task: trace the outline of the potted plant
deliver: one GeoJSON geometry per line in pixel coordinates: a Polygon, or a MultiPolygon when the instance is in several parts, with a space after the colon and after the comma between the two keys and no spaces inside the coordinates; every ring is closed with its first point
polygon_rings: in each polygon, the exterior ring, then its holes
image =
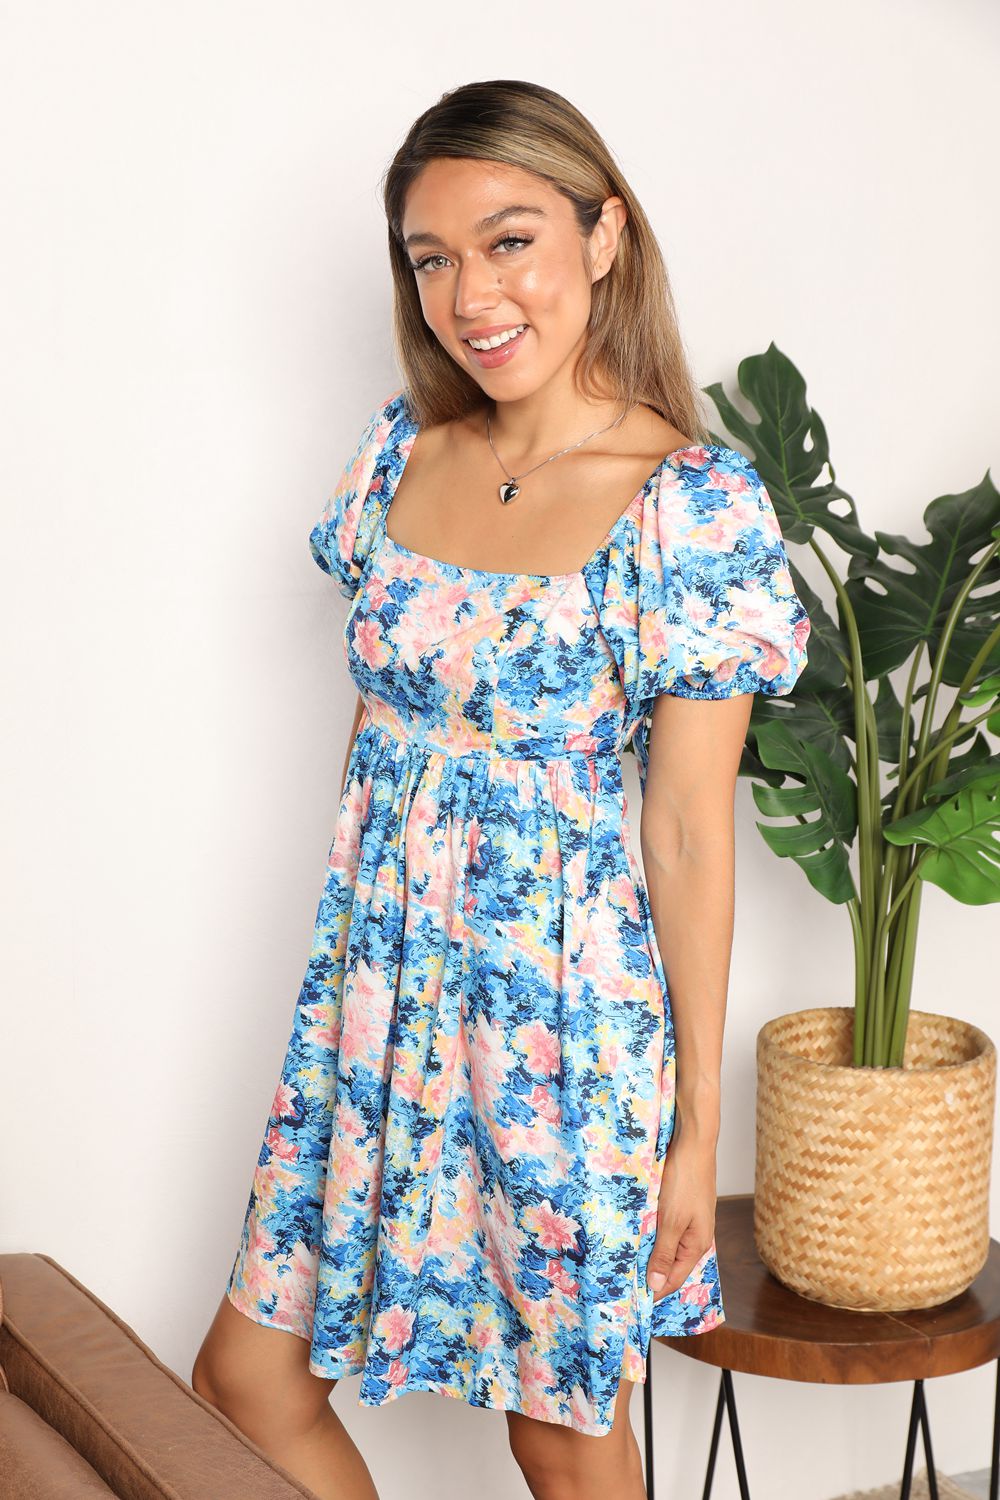
{"type": "Polygon", "coordinates": [[[740,774],[750,776],[762,836],[776,854],[796,862],[815,891],[847,909],[854,945],[854,1004],[800,1010],[771,1020],[759,1030],[754,1228],[758,1254],[774,1275],[801,1294],[835,1306],[884,1311],[935,1305],[965,1290],[985,1262],[989,1243],[989,1196],[996,1074],[996,1047],[980,1029],[958,1018],[910,1009],[922,889],[930,881],[964,904],[1000,902],[1000,756],[987,737],[1000,735],[1000,496],[988,473],[970,490],[933,499],[924,512],[927,540],[861,529],[853,499],[836,481],[823,422],[808,405],[803,376],[772,343],[765,353],[740,362],[737,384],[757,419],[745,418],[717,383],[705,388],[734,439],[756,466],[775,507],[786,543],[808,547],[834,591],[836,621],[789,557],[794,584],[811,618],[809,660],[791,695],[755,698],[740,774]],[[828,538],[850,559],[842,578],[827,551],[828,538]]]}

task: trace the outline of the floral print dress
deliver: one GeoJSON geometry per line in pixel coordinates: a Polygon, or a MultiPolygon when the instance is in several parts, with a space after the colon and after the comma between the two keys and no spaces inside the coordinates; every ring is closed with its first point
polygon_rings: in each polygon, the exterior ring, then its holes
{"type": "Polygon", "coordinates": [[[620,1378],[643,1381],[651,1334],[699,1335],[725,1320],[714,1242],[677,1291],[654,1302],[646,1283],[663,1164],[673,1130],[676,1066],[670,1000],[646,890],[632,851],[620,756],[631,738],[645,792],[649,714],[659,692],[717,700],[738,693],[788,694],[805,664],[809,619],[793,588],[779,526],[762,480],[740,452],[710,443],[669,453],[579,572],[556,575],[497,573],[426,558],[389,537],[385,520],[418,429],[399,390],[376,410],[309,540],[314,557],[349,602],[342,648],[364,706],[337,815],[309,958],[226,1295],[249,1318],[308,1339],[310,1370],[329,1379],[360,1373],[359,1403],[379,1406],[411,1390],[432,1391],[602,1436],[610,1431],[620,1378]]]}

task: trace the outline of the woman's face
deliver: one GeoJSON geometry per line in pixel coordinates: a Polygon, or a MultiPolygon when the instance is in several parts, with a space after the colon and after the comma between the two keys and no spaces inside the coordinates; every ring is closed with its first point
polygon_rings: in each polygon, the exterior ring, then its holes
{"type": "Polygon", "coordinates": [[[502,163],[463,158],[438,158],[428,163],[409,186],[402,230],[426,322],[446,351],[496,401],[526,398],[561,374],[569,377],[585,345],[593,282],[606,273],[613,259],[625,210],[619,197],[606,199],[602,217],[588,241],[581,238],[570,201],[538,176],[502,163]],[[478,342],[521,329],[498,347],[479,351],[468,342],[471,335],[478,342]]]}

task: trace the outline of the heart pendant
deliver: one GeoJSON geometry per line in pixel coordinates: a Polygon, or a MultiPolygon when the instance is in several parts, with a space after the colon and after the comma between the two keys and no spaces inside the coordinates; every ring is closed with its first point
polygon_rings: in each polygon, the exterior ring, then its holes
{"type": "Polygon", "coordinates": [[[512,480],[503,484],[499,488],[499,493],[501,501],[505,504],[514,499],[519,493],[519,486],[512,480]]]}

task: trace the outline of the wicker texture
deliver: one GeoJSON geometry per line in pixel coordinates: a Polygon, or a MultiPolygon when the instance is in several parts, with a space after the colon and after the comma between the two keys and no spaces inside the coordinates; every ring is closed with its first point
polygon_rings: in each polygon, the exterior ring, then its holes
{"type": "MultiPolygon", "coordinates": [[[[961,1487],[953,1480],[936,1469],[935,1474],[939,1500],[975,1500],[975,1496],[969,1491],[961,1487]]],[[[898,1480],[893,1483],[885,1486],[863,1491],[855,1491],[848,1495],[841,1496],[838,1500],[899,1500],[901,1484],[898,1480]]],[[[910,1500],[929,1500],[930,1492],[927,1469],[925,1468],[913,1475],[910,1500]]]]}
{"type": "Polygon", "coordinates": [[[903,1068],[852,1067],[852,1009],[824,1006],[773,1018],[758,1032],[754,1233],[757,1252],[770,1273],[799,1294],[823,1304],[857,1310],[898,1311],[934,1306],[964,1291],[985,1264],[989,1244],[989,1195],[996,1079],[996,1049],[984,1031],[958,1018],[918,1011],[910,1013],[903,1068]]]}

